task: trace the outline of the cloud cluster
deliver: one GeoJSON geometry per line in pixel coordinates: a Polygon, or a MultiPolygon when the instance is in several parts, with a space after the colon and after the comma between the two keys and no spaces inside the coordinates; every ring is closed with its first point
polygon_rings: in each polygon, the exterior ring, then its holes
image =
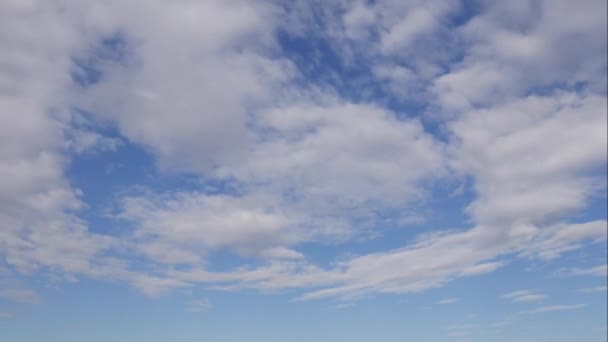
{"type": "MultiPolygon", "coordinates": [[[[329,297],[352,298],[368,294],[417,292],[441,286],[456,278],[493,272],[514,258],[551,260],[591,242],[606,243],[606,221],[573,222],[570,218],[606,188],[606,62],[605,1],[582,1],[574,12],[567,1],[483,3],[473,12],[457,1],[331,1],[318,4],[245,1],[107,1],[8,1],[0,5],[0,44],[5,52],[0,58],[0,253],[10,266],[28,274],[44,268],[66,276],[79,275],[128,282],[153,296],[172,288],[199,285],[228,289],[253,288],[264,290],[303,289],[300,301],[329,297]],[[160,171],[227,184],[231,191],[132,189],[118,196],[113,218],[130,227],[117,236],[91,232],[78,211],[86,207],[80,190],[71,186],[64,170],[72,155],[86,151],[120,148],[123,141],[149,151],[160,171]],[[442,208],[426,208],[431,199],[460,181],[475,194],[465,210],[470,218],[470,228],[435,227],[398,248],[345,257],[323,266],[311,262],[304,245],[343,244],[370,238],[424,219],[422,211],[440,215],[442,208]],[[293,57],[281,37],[319,43],[332,52],[313,49],[305,62],[293,57]],[[209,271],[214,256],[218,251],[233,253],[244,261],[237,269],[209,271]],[[106,138],[95,128],[104,125],[115,127],[121,139],[106,138]],[[310,68],[318,71],[319,79],[311,77],[310,68]]],[[[542,300],[543,294],[523,293],[509,297],[517,301],[542,300]]]]}
{"type": "Polygon", "coordinates": [[[79,190],[71,187],[63,172],[67,163],[66,146],[75,144],[66,139],[67,132],[73,132],[71,123],[72,117],[68,104],[71,85],[71,53],[81,47],[80,35],[71,25],[71,17],[57,8],[55,3],[9,1],[2,4],[0,23],[0,39],[4,52],[0,58],[0,116],[2,123],[0,127],[0,249],[6,262],[24,272],[32,272],[41,266],[78,273],[87,271],[98,254],[113,243],[110,237],[92,235],[87,232],[86,223],[72,214],[83,206],[79,190]]]}

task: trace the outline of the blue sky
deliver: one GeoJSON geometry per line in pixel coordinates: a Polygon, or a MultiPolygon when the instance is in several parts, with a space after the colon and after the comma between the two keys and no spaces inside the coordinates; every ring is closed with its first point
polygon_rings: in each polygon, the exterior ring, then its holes
{"type": "Polygon", "coordinates": [[[607,337],[607,69],[606,2],[597,0],[437,1],[394,0],[356,1],[207,0],[203,1],[35,1],[12,0],[0,4],[0,262],[0,340],[15,341],[362,341],[605,341],[607,337]]]}

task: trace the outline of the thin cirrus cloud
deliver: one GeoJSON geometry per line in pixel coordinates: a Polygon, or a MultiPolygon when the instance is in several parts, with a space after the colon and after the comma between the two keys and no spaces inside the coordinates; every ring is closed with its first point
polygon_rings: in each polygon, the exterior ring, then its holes
{"type": "MultiPolygon", "coordinates": [[[[0,57],[2,122],[0,126],[0,253],[9,267],[22,274],[57,273],[62,279],[76,276],[127,283],[153,296],[185,288],[298,290],[297,302],[332,298],[351,299],[373,294],[421,292],[446,286],[456,278],[488,275],[514,262],[545,262],[592,244],[606,244],[606,218],[572,219],[606,188],[600,170],[606,164],[605,19],[595,4],[579,7],[587,16],[577,17],[567,2],[517,10],[503,4],[490,4],[463,25],[448,28],[449,20],[460,8],[451,2],[389,2],[384,6],[327,2],[327,18],[275,2],[225,1],[187,2],[141,1],[107,2],[49,1],[42,3],[5,2],[0,15],[0,42],[11,52],[0,57]],[[105,214],[113,225],[127,228],[116,234],[101,231],[81,213],[98,208],[65,172],[77,154],[120,150],[122,143],[135,146],[150,155],[157,177],[197,178],[198,184],[189,189],[132,184],[114,194],[105,214]],[[329,262],[318,262],[306,247],[352,246],[439,216],[444,208],[432,206],[433,200],[463,182],[471,196],[462,200],[466,218],[452,227],[430,225],[398,243],[329,257],[329,262]],[[345,66],[357,56],[366,67],[360,80],[323,71],[313,78],[310,70],[323,70],[323,58],[293,58],[278,38],[280,32],[304,39],[323,36],[345,66]],[[221,253],[235,255],[241,263],[233,268],[210,267],[221,253]],[[427,109],[387,105],[409,97],[423,100],[427,109]],[[441,46],[460,46],[457,55],[431,52],[441,46]],[[395,101],[369,95],[380,89],[395,101]],[[106,136],[102,127],[112,126],[117,137],[106,136]]],[[[606,265],[590,269],[568,268],[563,275],[606,275],[606,265]]],[[[542,301],[546,295],[529,291],[504,297],[519,302],[542,301]]],[[[32,294],[3,290],[0,295],[34,302],[32,294]]],[[[558,306],[539,308],[537,312],[560,310],[558,306]]]]}
{"type": "Polygon", "coordinates": [[[437,302],[437,304],[442,304],[440,305],[456,303],[461,301],[461,299],[459,298],[447,298],[449,299],[444,299],[437,302]]]}
{"type": "Polygon", "coordinates": [[[596,293],[607,292],[608,290],[608,286],[599,286],[597,287],[583,288],[578,290],[579,292],[590,293],[596,293]]]}
{"type": "Polygon", "coordinates": [[[606,277],[608,274],[608,265],[604,264],[605,265],[600,265],[592,267],[584,268],[563,268],[556,271],[557,275],[562,276],[591,276],[606,277]]]}
{"type": "Polygon", "coordinates": [[[537,314],[551,312],[566,311],[579,309],[585,307],[585,305],[583,304],[574,304],[572,305],[555,305],[539,307],[539,308],[533,310],[527,311],[527,313],[532,314],[537,314]]]}
{"type": "Polygon", "coordinates": [[[519,290],[503,295],[502,298],[509,299],[515,302],[528,302],[541,301],[547,298],[547,295],[536,292],[532,290],[519,290]]]}
{"type": "Polygon", "coordinates": [[[0,319],[9,319],[13,317],[13,315],[12,315],[8,312],[0,310],[0,319]]]}
{"type": "Polygon", "coordinates": [[[0,297],[3,298],[9,299],[16,302],[35,304],[41,303],[41,299],[37,293],[31,290],[25,289],[21,289],[7,288],[5,289],[0,289],[0,297]]]}
{"type": "Polygon", "coordinates": [[[210,301],[206,299],[201,299],[197,300],[194,300],[189,303],[186,309],[186,311],[194,313],[204,311],[210,310],[212,307],[212,305],[210,301]]]}

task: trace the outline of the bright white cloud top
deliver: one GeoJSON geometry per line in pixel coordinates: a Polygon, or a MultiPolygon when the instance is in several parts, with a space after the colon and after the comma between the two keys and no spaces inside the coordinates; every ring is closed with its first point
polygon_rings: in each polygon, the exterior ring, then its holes
{"type": "MultiPolygon", "coordinates": [[[[443,338],[489,340],[481,331],[504,334],[522,313],[548,315],[587,312],[588,323],[605,320],[606,285],[607,39],[606,1],[569,1],[343,1],[155,0],[141,1],[11,0],[0,3],[0,298],[0,318],[19,322],[19,306],[45,302],[45,291],[32,291],[42,284],[79,288],[78,283],[125,284],[152,297],[172,298],[194,292],[204,296],[185,299],[185,311],[211,314],[218,309],[213,297],[253,292],[268,302],[282,301],[301,306],[339,300],[341,310],[355,310],[358,302],[392,296],[429,296],[423,307],[444,304],[434,310],[469,309],[475,293],[450,292],[450,288],[483,288],[493,294],[495,318],[481,325],[454,321],[443,326],[443,338]],[[553,291],[555,282],[572,283],[568,296],[553,291]],[[594,306],[586,302],[591,295],[603,300],[594,306]]],[[[605,339],[605,328],[594,335],[597,341],[605,339]]],[[[429,335],[418,335],[417,340],[437,340],[429,335]]]]}

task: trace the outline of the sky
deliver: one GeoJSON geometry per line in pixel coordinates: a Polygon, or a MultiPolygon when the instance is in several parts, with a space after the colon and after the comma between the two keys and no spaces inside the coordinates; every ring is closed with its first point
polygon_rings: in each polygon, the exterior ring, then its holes
{"type": "Polygon", "coordinates": [[[4,0],[0,2],[0,340],[15,342],[114,342],[209,341],[226,342],[383,341],[607,341],[607,3],[603,0],[368,0],[89,0],[4,0]]]}

